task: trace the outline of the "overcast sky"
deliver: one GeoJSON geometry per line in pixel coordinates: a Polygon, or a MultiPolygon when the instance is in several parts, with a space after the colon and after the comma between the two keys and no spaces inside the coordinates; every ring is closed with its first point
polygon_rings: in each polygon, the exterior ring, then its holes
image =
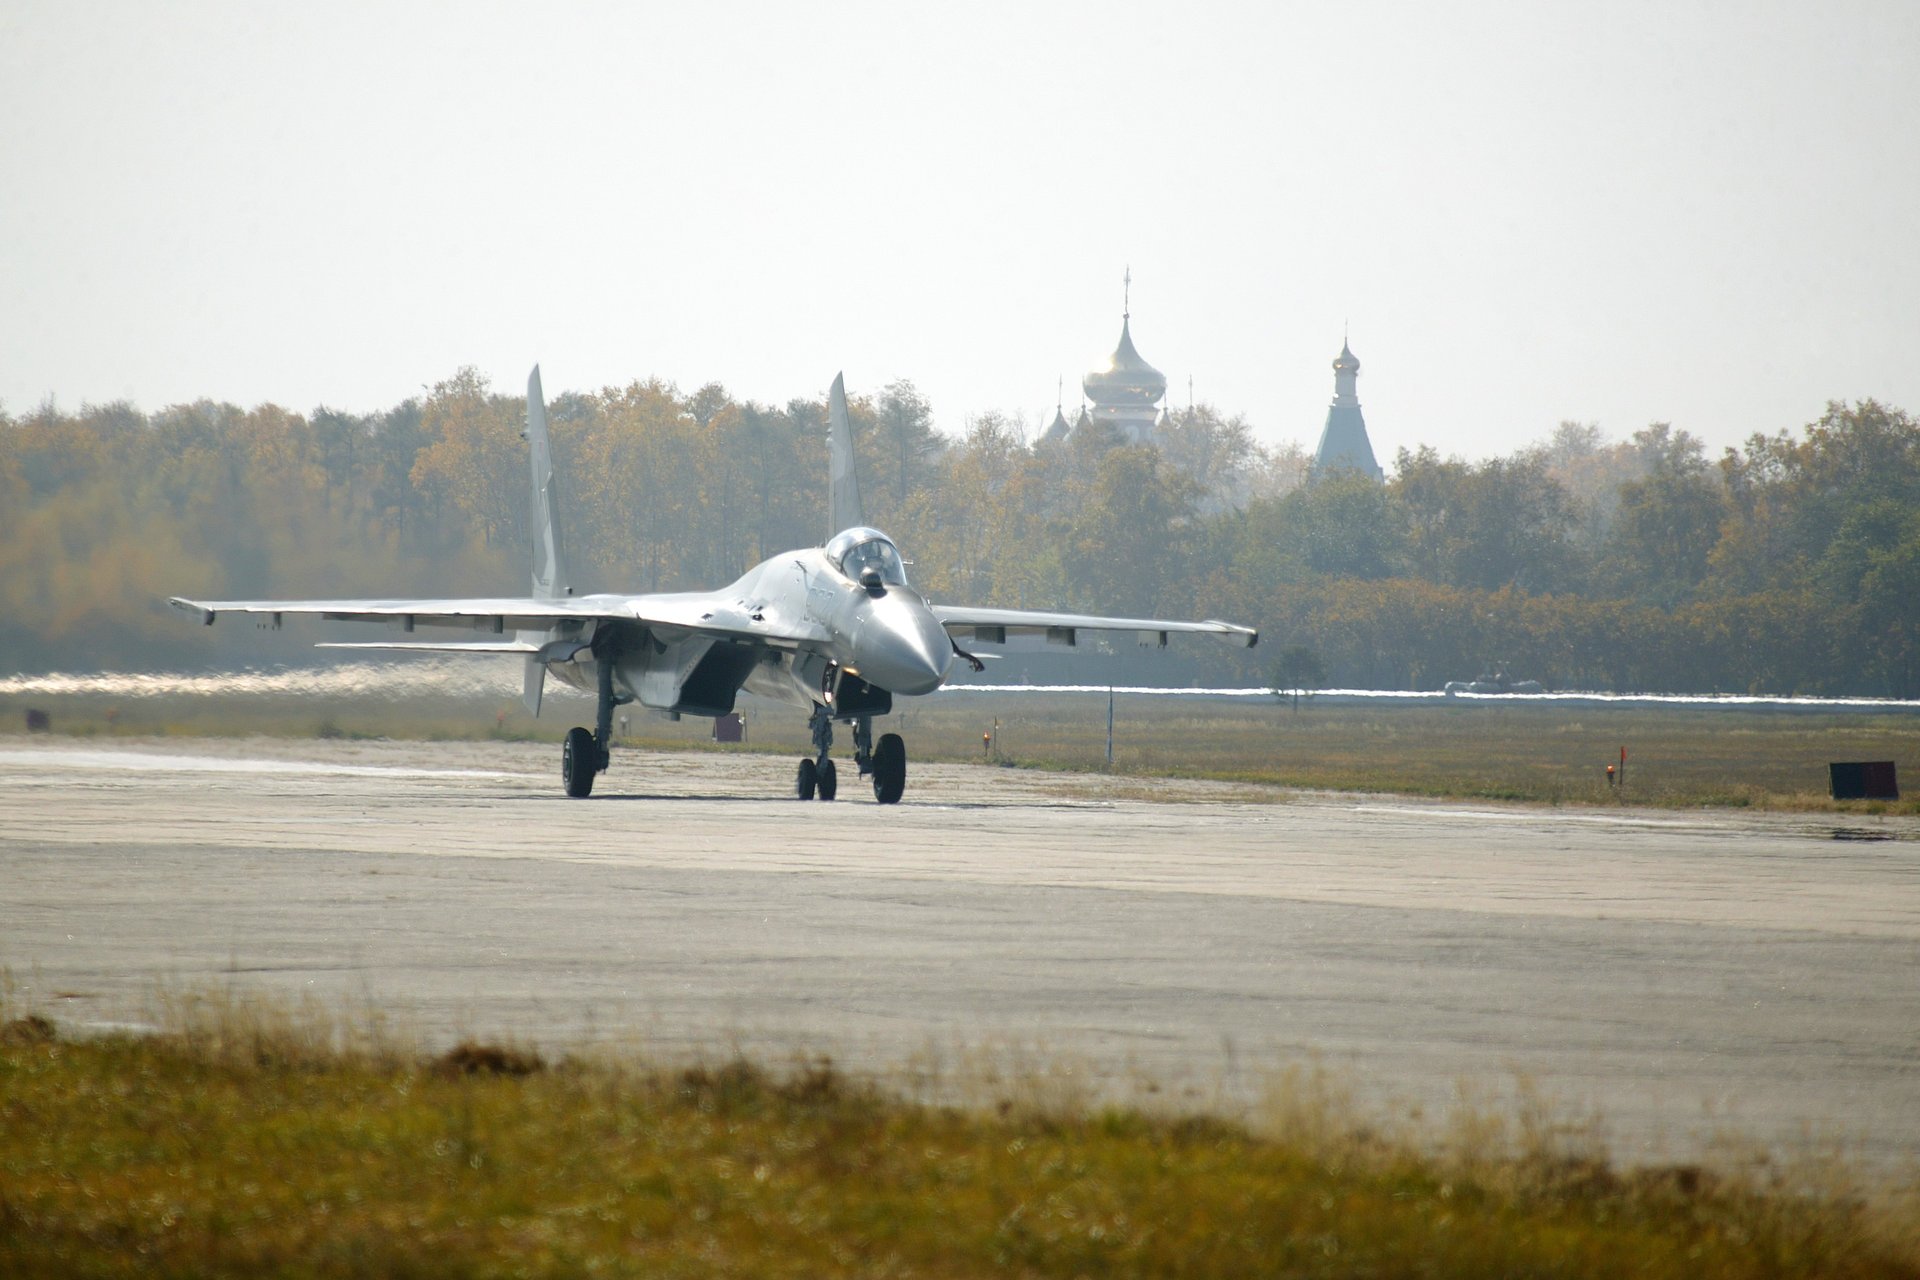
{"type": "Polygon", "coordinates": [[[1359,390],[1378,454],[1421,443],[1474,457],[1510,451],[1575,418],[1619,437],[1661,419],[1723,445],[1813,420],[1828,399],[1878,398],[1920,413],[1920,4],[1353,3],[668,5],[103,3],[0,3],[0,401],[10,412],[127,398],[146,410],[197,397],[362,411],[389,407],[469,363],[512,391],[537,359],[550,395],[653,376],[768,402],[821,394],[838,369],[857,393],[912,379],[950,432],[985,409],[1019,413],[1034,427],[1115,346],[1129,264],[1136,346],[1175,389],[1249,418],[1266,441],[1317,442],[1344,324],[1363,366],[1359,390]]]}

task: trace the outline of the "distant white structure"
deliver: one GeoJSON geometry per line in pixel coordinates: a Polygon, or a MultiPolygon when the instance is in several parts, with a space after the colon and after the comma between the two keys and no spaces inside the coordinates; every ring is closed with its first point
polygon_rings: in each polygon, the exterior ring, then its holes
{"type": "Polygon", "coordinates": [[[1377,482],[1383,481],[1384,475],[1372,449],[1357,394],[1357,380],[1360,364],[1343,338],[1343,348],[1332,364],[1335,375],[1335,392],[1310,472],[1312,479],[1341,470],[1362,474],[1377,482]]]}

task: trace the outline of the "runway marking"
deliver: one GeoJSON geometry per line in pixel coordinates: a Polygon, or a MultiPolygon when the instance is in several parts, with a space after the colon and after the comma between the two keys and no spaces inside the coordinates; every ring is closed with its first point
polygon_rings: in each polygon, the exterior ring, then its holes
{"type": "Polygon", "coordinates": [[[1371,803],[1346,806],[1351,812],[1476,821],[1579,823],[1604,826],[1665,828],[1679,830],[1723,830],[1731,824],[1711,819],[1661,817],[1644,814],[1579,813],[1539,808],[1518,808],[1508,810],[1433,806],[1418,807],[1371,803]]]}
{"type": "Polygon", "coordinates": [[[497,779],[524,778],[536,775],[493,770],[416,768],[399,766],[356,765],[305,761],[155,754],[143,752],[52,747],[27,749],[0,747],[0,766],[27,768],[102,768],[149,772],[185,772],[497,779]]]}

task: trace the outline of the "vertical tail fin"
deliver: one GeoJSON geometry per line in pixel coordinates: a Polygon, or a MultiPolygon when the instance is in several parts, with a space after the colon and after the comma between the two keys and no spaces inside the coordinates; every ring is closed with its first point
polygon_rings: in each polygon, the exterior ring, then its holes
{"type": "Polygon", "coordinates": [[[831,387],[829,398],[829,501],[831,525],[826,535],[829,539],[840,530],[865,524],[855,468],[853,441],[844,388],[843,375],[837,374],[831,387]]]}
{"type": "MultiPolygon", "coordinates": [[[[541,599],[558,599],[573,595],[573,588],[567,572],[559,522],[559,495],[553,472],[550,443],[539,369],[536,364],[528,380],[525,438],[529,441],[531,465],[531,494],[530,523],[532,558],[532,596],[541,599]]],[[[536,718],[540,711],[546,667],[538,658],[528,657],[524,664],[522,702],[536,718]]]]}
{"type": "Polygon", "coordinates": [[[572,586],[565,567],[564,551],[559,524],[559,496],[552,469],[551,451],[539,369],[536,364],[528,378],[526,436],[530,446],[531,476],[532,593],[538,599],[556,599],[573,595],[572,586]]]}

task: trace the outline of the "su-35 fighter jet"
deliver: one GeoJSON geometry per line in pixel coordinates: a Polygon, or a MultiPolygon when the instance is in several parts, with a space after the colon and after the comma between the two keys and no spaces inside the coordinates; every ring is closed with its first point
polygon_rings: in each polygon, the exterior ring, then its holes
{"type": "Polygon", "coordinates": [[[1004,645],[1009,635],[1034,634],[1070,644],[1079,630],[1133,631],[1161,646],[1175,632],[1214,634],[1252,647],[1256,631],[1220,621],[1177,621],[932,604],[909,585],[898,548],[887,535],[863,523],[842,377],[836,377],[829,396],[830,536],[822,547],[797,549],[768,559],[722,590],[708,592],[575,595],[567,573],[538,366],[529,377],[526,433],[532,456],[533,593],[526,598],[201,601],[173,598],[170,603],[212,624],[221,613],[292,615],[385,623],[409,634],[422,625],[479,632],[481,639],[322,645],[328,647],[524,657],[523,702],[537,717],[547,673],[598,696],[595,727],[570,729],[563,744],[562,777],[567,795],[584,799],[608,765],[613,708],[634,703],[661,713],[717,717],[731,713],[742,689],[807,710],[816,754],[799,762],[795,786],[798,798],[832,800],[837,793],[837,770],[830,756],[835,722],[851,724],[855,764],[881,804],[898,803],[906,785],[907,756],[899,734],[872,735],[872,720],[891,711],[894,696],[928,695],[942,685],[957,660],[984,669],[955,639],[1004,645]]]}

